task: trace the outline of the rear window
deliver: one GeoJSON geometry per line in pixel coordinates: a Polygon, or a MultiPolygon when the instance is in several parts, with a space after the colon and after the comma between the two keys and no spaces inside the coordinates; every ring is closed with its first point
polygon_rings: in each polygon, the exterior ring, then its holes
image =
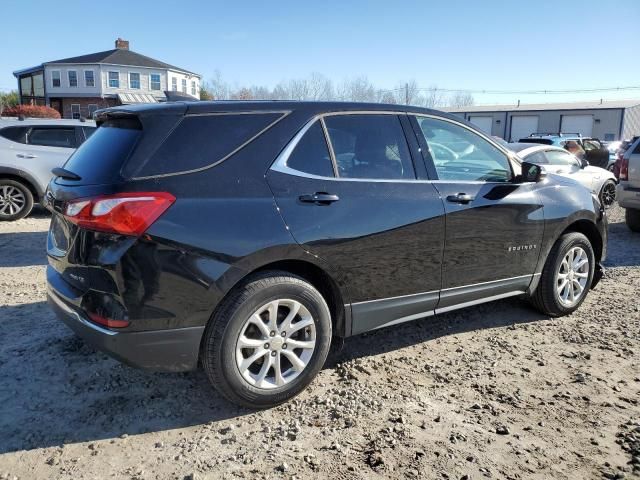
{"type": "Polygon", "coordinates": [[[151,157],[142,168],[135,173],[135,177],[145,177],[186,172],[211,166],[225,159],[237,151],[283,116],[283,112],[271,113],[196,115],[184,117],[177,127],[151,157]]]}
{"type": "Polygon", "coordinates": [[[121,167],[128,158],[136,144],[141,134],[141,128],[138,120],[122,119],[107,121],[100,126],[90,138],[81,145],[65,164],[64,168],[80,176],[80,181],[73,181],[57,178],[58,183],[74,185],[79,183],[83,185],[109,183],[118,179],[121,167]]]}

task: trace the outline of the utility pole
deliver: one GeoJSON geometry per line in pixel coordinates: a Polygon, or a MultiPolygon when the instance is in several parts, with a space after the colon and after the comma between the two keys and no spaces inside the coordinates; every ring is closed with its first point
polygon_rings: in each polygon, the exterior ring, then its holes
{"type": "Polygon", "coordinates": [[[409,105],[409,90],[408,83],[405,83],[405,104],[408,105],[409,105]]]}

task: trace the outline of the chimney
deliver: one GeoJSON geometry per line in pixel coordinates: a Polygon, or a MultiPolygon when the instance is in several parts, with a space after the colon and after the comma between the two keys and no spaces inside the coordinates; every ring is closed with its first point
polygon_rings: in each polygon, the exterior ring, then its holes
{"type": "Polygon", "coordinates": [[[119,36],[115,42],[115,47],[116,49],[129,50],[129,41],[127,40],[122,39],[119,36]]]}

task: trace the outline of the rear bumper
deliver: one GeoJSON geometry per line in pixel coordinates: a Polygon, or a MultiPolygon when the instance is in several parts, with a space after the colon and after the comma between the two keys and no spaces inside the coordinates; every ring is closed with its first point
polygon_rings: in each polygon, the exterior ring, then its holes
{"type": "Polygon", "coordinates": [[[49,284],[47,294],[49,304],[59,318],[79,336],[91,345],[128,365],[138,368],[156,371],[172,372],[193,370],[197,368],[200,341],[204,331],[204,327],[193,327],[177,329],[137,332],[119,332],[103,328],[94,324],[88,320],[83,312],[68,301],[49,284]]]}
{"type": "Polygon", "coordinates": [[[625,182],[621,183],[617,186],[616,197],[618,202],[620,206],[625,208],[640,209],[640,189],[636,188],[632,188],[625,182]]]}

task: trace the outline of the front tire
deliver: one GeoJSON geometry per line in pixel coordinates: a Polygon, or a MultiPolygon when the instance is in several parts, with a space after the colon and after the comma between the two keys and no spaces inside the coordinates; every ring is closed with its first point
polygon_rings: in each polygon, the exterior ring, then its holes
{"type": "Polygon", "coordinates": [[[615,203],[616,197],[616,185],[614,181],[608,178],[604,183],[601,189],[599,197],[600,201],[605,208],[609,208],[615,203]]]}
{"type": "Polygon", "coordinates": [[[250,278],[228,295],[217,310],[205,331],[202,353],[203,366],[211,384],[224,396],[231,401],[249,408],[265,408],[275,406],[289,400],[306,388],[323,366],[330,348],[332,332],[331,315],[324,298],[313,286],[301,278],[285,272],[272,271],[262,273],[250,278]]]}
{"type": "Polygon", "coordinates": [[[640,209],[636,209],[626,208],[625,211],[625,221],[629,229],[635,232],[640,232],[640,209]]]}
{"type": "Polygon", "coordinates": [[[585,299],[592,282],[595,268],[595,257],[592,245],[586,236],[577,232],[571,232],[561,236],[553,246],[548,256],[538,285],[531,298],[532,304],[541,312],[552,317],[557,317],[569,314],[576,310],[585,299]]]}
{"type": "Polygon", "coordinates": [[[34,199],[31,192],[27,186],[20,182],[8,179],[0,179],[0,221],[14,221],[25,217],[32,211],[34,199]]]}

